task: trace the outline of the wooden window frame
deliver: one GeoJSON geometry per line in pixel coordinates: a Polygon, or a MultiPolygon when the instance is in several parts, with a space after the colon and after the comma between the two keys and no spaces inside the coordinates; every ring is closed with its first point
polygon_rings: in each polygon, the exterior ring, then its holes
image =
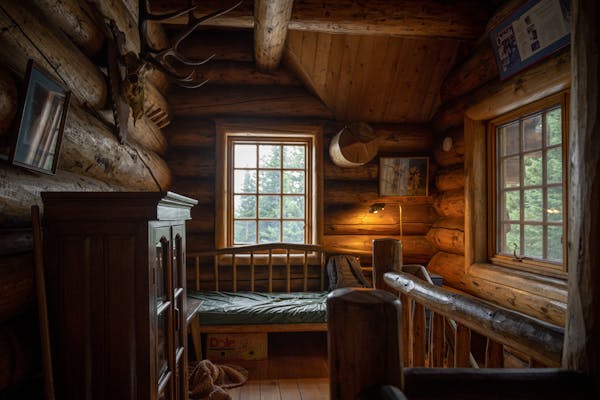
{"type": "MultiPolygon", "coordinates": [[[[279,145],[281,148],[286,145],[301,144],[305,147],[305,168],[302,170],[305,174],[305,189],[303,194],[287,194],[283,193],[283,187],[278,193],[268,193],[268,195],[279,196],[282,201],[285,196],[297,196],[301,195],[304,199],[304,218],[301,220],[305,223],[304,234],[304,241],[301,243],[312,243],[312,230],[308,228],[312,227],[313,204],[308,200],[312,198],[312,182],[314,178],[313,167],[312,163],[314,147],[312,144],[312,137],[282,136],[261,136],[235,135],[228,135],[227,148],[230,160],[234,160],[234,153],[233,149],[236,144],[248,144],[257,146],[257,165],[258,163],[258,146],[263,145],[279,145]]],[[[255,170],[258,178],[259,171],[279,170],[281,179],[285,170],[301,170],[299,169],[284,168],[282,159],[281,164],[278,168],[262,168],[258,165],[252,168],[234,168],[236,167],[228,164],[228,192],[229,194],[228,203],[233,204],[234,199],[237,194],[242,194],[234,192],[233,184],[235,170],[255,170]]],[[[233,214],[233,207],[228,207],[227,211],[228,213],[227,239],[230,246],[235,246],[234,239],[234,224],[236,219],[233,214]]],[[[256,224],[257,242],[253,243],[241,243],[237,245],[259,244],[259,223],[261,219],[258,212],[258,201],[256,202],[257,212],[255,218],[238,218],[238,220],[254,220],[256,224]]],[[[283,215],[283,201],[280,202],[280,218],[270,218],[267,220],[279,221],[282,227],[286,219],[283,215]]],[[[256,187],[256,192],[252,194],[258,198],[261,194],[256,187]]],[[[280,230],[280,239],[283,234],[283,229],[280,230]]],[[[283,179],[280,184],[283,186],[283,179]]]]}
{"type": "Polygon", "coordinates": [[[310,155],[307,154],[307,162],[311,164],[312,171],[307,179],[307,201],[306,208],[312,214],[306,218],[306,238],[307,244],[318,244],[323,242],[323,187],[322,170],[323,162],[322,129],[319,125],[281,121],[276,122],[264,121],[217,121],[216,127],[217,135],[216,151],[215,210],[215,248],[232,247],[232,216],[230,204],[233,197],[230,185],[231,179],[229,175],[232,156],[229,152],[228,141],[233,137],[246,138],[250,141],[258,142],[259,137],[269,141],[279,138],[289,142],[296,141],[309,141],[310,155]]]}
{"type": "MultiPolygon", "coordinates": [[[[563,209],[563,238],[566,237],[568,226],[567,204],[568,188],[566,180],[568,175],[568,92],[561,92],[519,108],[496,118],[488,122],[487,127],[487,175],[489,204],[488,209],[488,256],[490,263],[535,273],[566,277],[567,265],[566,259],[567,255],[566,240],[563,239],[563,257],[561,263],[555,263],[526,257],[519,259],[496,252],[498,237],[497,238],[498,224],[497,212],[499,205],[497,186],[498,172],[496,147],[497,141],[497,128],[513,121],[519,121],[528,117],[548,110],[557,106],[561,107],[562,125],[562,175],[563,209]]],[[[524,154],[520,149],[519,156],[524,154]]],[[[523,189],[522,181],[519,189],[523,189]]],[[[521,181],[524,176],[520,175],[521,181]]],[[[522,204],[524,199],[520,198],[522,204]]],[[[542,151],[548,149],[544,147],[542,151]]]]}

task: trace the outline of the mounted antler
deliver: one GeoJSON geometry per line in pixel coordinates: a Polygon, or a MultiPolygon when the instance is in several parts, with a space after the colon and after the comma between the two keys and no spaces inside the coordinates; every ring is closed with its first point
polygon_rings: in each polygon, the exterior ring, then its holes
{"type": "Polygon", "coordinates": [[[161,14],[153,14],[148,11],[147,0],[140,0],[140,8],[139,25],[141,44],[141,49],[140,58],[163,72],[171,78],[177,85],[188,88],[196,88],[201,86],[208,81],[196,82],[196,71],[194,70],[186,76],[178,73],[170,62],[171,57],[184,65],[193,67],[202,65],[214,57],[214,55],[202,60],[196,60],[188,59],[180,53],[178,48],[182,41],[186,38],[204,22],[216,17],[220,16],[238,7],[243,2],[240,1],[231,7],[217,11],[213,13],[198,18],[193,15],[198,6],[192,6],[184,10],[161,14]],[[147,30],[149,21],[158,22],[165,21],[179,17],[188,13],[188,23],[186,29],[175,38],[171,47],[169,48],[158,50],[149,45],[147,39],[147,30]]]}
{"type": "Polygon", "coordinates": [[[148,0],[139,0],[139,11],[138,28],[141,46],[139,55],[130,52],[122,56],[122,61],[125,66],[126,74],[122,88],[123,94],[127,102],[131,106],[134,121],[141,117],[144,111],[144,81],[146,72],[151,68],[156,68],[170,78],[176,85],[187,88],[197,88],[203,85],[208,81],[197,81],[196,69],[188,74],[179,73],[173,65],[172,59],[185,66],[192,67],[200,66],[214,57],[214,55],[202,60],[190,60],[179,52],[179,46],[186,38],[204,22],[229,12],[240,5],[242,0],[232,6],[198,18],[193,15],[198,5],[191,6],[186,9],[162,14],[152,14],[148,8],[148,0]],[[173,41],[172,46],[164,49],[155,49],[149,44],[148,35],[148,22],[160,22],[179,17],[188,14],[188,25],[173,41]]]}

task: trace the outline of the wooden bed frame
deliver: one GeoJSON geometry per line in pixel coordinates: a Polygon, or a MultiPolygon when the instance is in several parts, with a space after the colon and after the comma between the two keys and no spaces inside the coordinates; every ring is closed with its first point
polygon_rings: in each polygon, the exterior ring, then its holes
{"type": "MultiPolygon", "coordinates": [[[[223,289],[224,277],[221,272],[228,270],[231,274],[231,281],[227,291],[237,292],[243,282],[250,291],[265,292],[274,292],[274,270],[284,268],[284,280],[285,292],[292,292],[292,286],[301,286],[301,290],[293,290],[305,292],[316,290],[325,291],[325,251],[318,245],[283,243],[267,243],[265,244],[231,247],[196,253],[192,252],[188,253],[188,259],[194,259],[193,278],[194,290],[201,291],[202,275],[201,277],[202,265],[212,264],[212,290],[218,291],[223,289]],[[309,287],[309,268],[319,268],[319,287],[315,289],[309,287]],[[261,268],[267,271],[267,281],[266,290],[259,287],[256,271],[261,268]],[[301,266],[301,278],[292,275],[293,266],[301,266]],[[240,277],[243,273],[250,281],[241,282],[240,277]],[[301,280],[301,285],[291,285],[299,280],[301,280]]],[[[294,323],[227,325],[212,325],[202,326],[199,316],[191,315],[189,319],[189,326],[197,359],[201,359],[201,343],[200,339],[202,333],[251,333],[327,331],[327,323],[294,323]]],[[[188,310],[195,314],[200,305],[198,299],[188,298],[188,310]]]]}

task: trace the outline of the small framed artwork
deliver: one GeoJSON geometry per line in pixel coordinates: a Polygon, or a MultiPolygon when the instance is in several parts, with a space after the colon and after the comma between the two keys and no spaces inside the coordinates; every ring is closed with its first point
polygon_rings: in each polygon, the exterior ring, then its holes
{"type": "Polygon", "coordinates": [[[10,151],[9,160],[13,164],[44,173],[55,174],[58,158],[62,135],[69,105],[70,93],[47,75],[31,60],[29,60],[25,77],[25,85],[26,89],[20,109],[20,118],[16,134],[10,151]]]}
{"type": "Polygon", "coordinates": [[[379,168],[379,196],[428,196],[428,173],[429,161],[428,157],[381,157],[379,168]]]}

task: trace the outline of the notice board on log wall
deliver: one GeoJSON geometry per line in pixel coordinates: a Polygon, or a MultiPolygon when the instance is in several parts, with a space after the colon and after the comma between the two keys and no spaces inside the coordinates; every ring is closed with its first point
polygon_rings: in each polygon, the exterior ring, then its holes
{"type": "Polygon", "coordinates": [[[490,31],[490,40],[497,62],[500,79],[504,80],[524,69],[547,57],[570,43],[570,0],[528,0],[509,16],[490,31]]]}

